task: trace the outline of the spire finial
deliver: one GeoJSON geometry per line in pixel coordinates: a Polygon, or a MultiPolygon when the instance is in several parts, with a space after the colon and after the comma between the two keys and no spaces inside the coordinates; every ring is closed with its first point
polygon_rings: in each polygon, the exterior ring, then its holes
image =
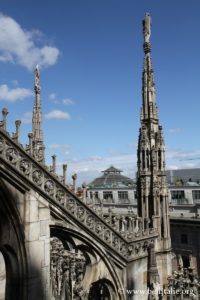
{"type": "Polygon", "coordinates": [[[40,162],[44,162],[44,147],[45,149],[43,142],[42,122],[41,102],[40,93],[40,84],[39,86],[40,76],[39,65],[36,65],[34,75],[34,84],[35,96],[35,100],[33,112],[33,117],[32,126],[33,138],[32,143],[33,141],[33,155],[36,160],[40,162]]]}
{"type": "Polygon", "coordinates": [[[14,141],[19,142],[20,134],[20,130],[21,120],[16,120],[15,122],[16,128],[16,132],[14,133],[12,138],[14,139],[12,140],[16,140],[14,141]]]}

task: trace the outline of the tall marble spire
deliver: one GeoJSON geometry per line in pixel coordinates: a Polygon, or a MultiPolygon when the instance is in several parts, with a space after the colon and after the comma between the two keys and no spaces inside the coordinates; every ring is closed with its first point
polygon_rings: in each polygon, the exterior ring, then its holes
{"type": "Polygon", "coordinates": [[[148,123],[150,119],[154,119],[154,123],[158,122],[157,108],[155,100],[155,89],[154,76],[151,59],[151,46],[150,42],[151,28],[151,18],[149,14],[146,14],[144,19],[143,22],[143,30],[144,42],[143,46],[144,50],[144,62],[142,78],[142,91],[143,103],[141,111],[141,121],[148,123]]]}
{"type": "Polygon", "coordinates": [[[34,83],[35,99],[33,111],[32,126],[33,139],[32,140],[33,145],[32,146],[33,151],[33,155],[36,160],[40,162],[44,162],[44,149],[45,149],[43,141],[42,122],[41,102],[40,93],[40,87],[39,83],[40,79],[40,74],[39,67],[40,66],[36,65],[34,76],[34,83]]]}
{"type": "Polygon", "coordinates": [[[168,191],[165,170],[165,149],[162,128],[159,124],[159,120],[156,103],[154,76],[151,59],[151,46],[150,42],[151,28],[151,18],[149,14],[146,14],[143,23],[143,28],[144,42],[143,46],[144,50],[144,62],[142,78],[142,97],[141,120],[141,126],[139,134],[138,147],[138,166],[137,181],[138,203],[138,213],[142,220],[144,229],[153,228],[157,228],[160,240],[162,240],[161,248],[170,249],[170,243],[169,215],[168,208],[168,191]]]}

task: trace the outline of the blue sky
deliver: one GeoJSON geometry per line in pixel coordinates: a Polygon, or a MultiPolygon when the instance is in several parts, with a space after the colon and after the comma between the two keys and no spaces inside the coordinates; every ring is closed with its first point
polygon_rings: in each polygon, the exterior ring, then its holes
{"type": "Polygon", "coordinates": [[[134,177],[136,167],[136,149],[139,125],[139,115],[141,103],[141,80],[143,60],[142,20],[146,11],[152,15],[152,57],[155,75],[156,89],[156,98],[159,109],[160,122],[163,126],[166,146],[167,168],[200,167],[199,123],[200,103],[200,43],[199,39],[200,33],[200,2],[196,0],[157,1],[151,0],[136,1],[132,0],[83,0],[49,1],[1,0],[0,19],[0,106],[9,108],[8,127],[9,131],[15,131],[14,120],[18,118],[22,119],[21,138],[22,143],[28,143],[27,133],[31,131],[31,113],[34,99],[33,92],[33,67],[38,63],[41,69],[41,90],[43,117],[43,126],[46,149],[46,163],[50,163],[52,154],[57,154],[58,172],[62,163],[67,163],[69,170],[69,182],[72,173],[77,172],[79,180],[88,182],[112,164],[124,170],[124,174],[134,177]]]}

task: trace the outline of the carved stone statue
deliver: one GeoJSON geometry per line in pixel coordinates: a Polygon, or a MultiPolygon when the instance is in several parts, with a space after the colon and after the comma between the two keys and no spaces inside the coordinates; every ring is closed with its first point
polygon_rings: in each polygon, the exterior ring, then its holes
{"type": "Polygon", "coordinates": [[[35,72],[35,89],[39,90],[40,87],[39,86],[40,73],[39,70],[39,65],[36,65],[35,72]]]}
{"type": "Polygon", "coordinates": [[[143,26],[144,42],[150,43],[149,42],[149,41],[151,33],[151,18],[149,14],[147,13],[146,12],[145,17],[143,21],[143,26]]]}

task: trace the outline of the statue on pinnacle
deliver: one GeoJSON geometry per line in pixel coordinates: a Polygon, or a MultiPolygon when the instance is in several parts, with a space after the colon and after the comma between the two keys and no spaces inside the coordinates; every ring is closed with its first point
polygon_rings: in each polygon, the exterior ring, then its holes
{"type": "Polygon", "coordinates": [[[39,81],[40,78],[39,65],[36,65],[35,70],[35,88],[38,92],[40,90],[39,81]]]}
{"type": "Polygon", "coordinates": [[[151,33],[151,18],[149,13],[147,13],[146,12],[145,17],[143,21],[143,27],[144,41],[145,43],[149,43],[149,41],[151,33]]]}

